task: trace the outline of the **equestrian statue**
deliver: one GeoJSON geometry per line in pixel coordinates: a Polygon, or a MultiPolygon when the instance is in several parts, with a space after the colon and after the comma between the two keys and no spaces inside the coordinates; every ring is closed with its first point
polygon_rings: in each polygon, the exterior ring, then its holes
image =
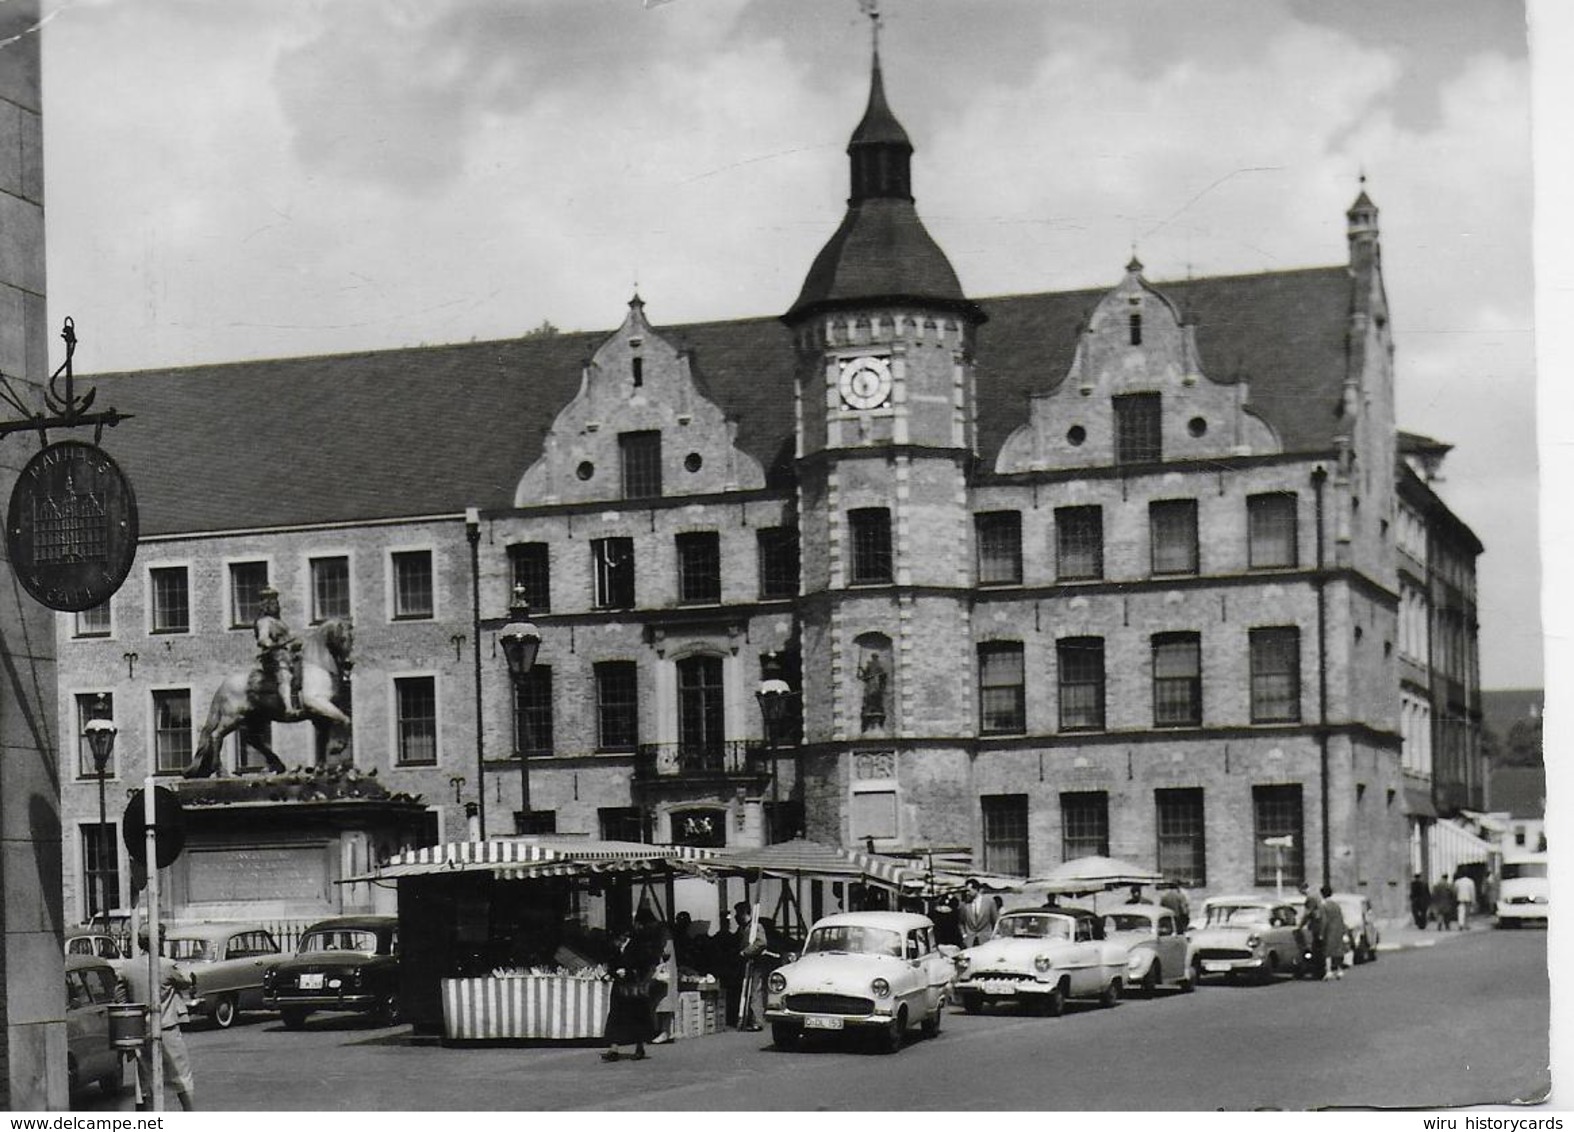
{"type": "Polygon", "coordinates": [[[259,593],[261,608],[254,627],[259,654],[257,666],[225,677],[215,693],[194,754],[184,774],[188,778],[201,778],[224,773],[220,751],[223,738],[240,727],[241,742],[252,746],[264,756],[270,773],[285,773],[285,765],[249,723],[263,721],[283,723],[312,722],[315,732],[315,766],[322,768],[347,745],[346,733],[350,723],[348,690],[354,632],[348,620],[330,619],[309,631],[304,642],[295,637],[281,617],[278,592],[269,586],[259,593]]]}

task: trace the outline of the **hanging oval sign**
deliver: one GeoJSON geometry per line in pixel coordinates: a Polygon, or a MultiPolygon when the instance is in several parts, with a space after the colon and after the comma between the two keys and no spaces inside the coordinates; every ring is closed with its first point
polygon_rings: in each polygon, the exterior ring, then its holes
{"type": "Polygon", "coordinates": [[[70,440],[49,445],[33,456],[20,473],[10,499],[5,540],[14,572],[28,593],[45,606],[61,612],[79,612],[103,603],[119,589],[134,561],[138,539],[138,514],[132,486],[114,460],[96,445],[70,440]]]}

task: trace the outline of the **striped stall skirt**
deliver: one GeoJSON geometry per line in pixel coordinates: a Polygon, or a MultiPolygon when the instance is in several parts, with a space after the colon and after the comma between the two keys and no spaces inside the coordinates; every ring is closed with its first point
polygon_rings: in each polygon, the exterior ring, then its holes
{"type": "Polygon", "coordinates": [[[525,1039],[596,1039],[604,1035],[612,984],[608,981],[557,976],[521,976],[444,979],[441,983],[445,1037],[452,1040],[525,1039]]]}

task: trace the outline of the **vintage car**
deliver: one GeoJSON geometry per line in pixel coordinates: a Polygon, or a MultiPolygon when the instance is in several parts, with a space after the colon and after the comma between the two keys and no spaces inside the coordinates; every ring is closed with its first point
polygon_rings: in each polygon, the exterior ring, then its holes
{"type": "Polygon", "coordinates": [[[1380,932],[1368,897],[1360,894],[1346,893],[1334,893],[1328,898],[1339,905],[1346,926],[1347,936],[1346,953],[1351,963],[1358,964],[1375,961],[1377,957],[1377,947],[1380,941],[1380,932]]]}
{"type": "Polygon", "coordinates": [[[1548,920],[1550,889],[1547,854],[1538,852],[1506,855],[1502,863],[1500,889],[1495,909],[1497,926],[1503,928],[1518,927],[1528,923],[1546,924],[1548,920]]]}
{"type": "Polygon", "coordinates": [[[1160,985],[1174,986],[1187,993],[1195,988],[1197,976],[1197,962],[1190,939],[1179,931],[1174,912],[1157,904],[1126,904],[1103,914],[1103,928],[1106,941],[1128,947],[1124,986],[1137,989],[1150,998],[1160,985]]]}
{"type": "Polygon", "coordinates": [[[313,1011],[346,1011],[370,1014],[386,1025],[396,1025],[400,1018],[397,916],[362,915],[336,917],[314,923],[303,934],[296,954],[271,968],[265,986],[265,1000],[269,1008],[279,1010],[285,1027],[298,1030],[313,1011]]]}
{"type": "Polygon", "coordinates": [[[1297,974],[1303,966],[1303,948],[1296,926],[1299,918],[1297,900],[1282,900],[1260,895],[1214,896],[1204,902],[1201,927],[1194,922],[1190,934],[1195,956],[1202,975],[1222,975],[1232,980],[1247,972],[1263,982],[1280,973],[1297,974]]]}
{"type": "Polygon", "coordinates": [[[160,935],[159,950],[194,981],[187,997],[192,1012],[209,1016],[220,1029],[232,1026],[241,1011],[261,1009],[263,1002],[263,984],[267,971],[282,958],[281,949],[271,933],[258,925],[243,923],[205,923],[171,926],[160,935]]]}
{"type": "Polygon", "coordinates": [[[90,1082],[97,1083],[104,1094],[117,1094],[122,1086],[122,1069],[119,1051],[110,1045],[108,1006],[115,1001],[117,976],[106,960],[83,954],[67,954],[65,962],[66,1020],[68,1087],[73,1094],[90,1082]]]}
{"type": "Polygon", "coordinates": [[[958,953],[955,993],[964,1010],[972,1014],[995,1002],[1020,1003],[1052,1016],[1060,1016],[1068,998],[1097,998],[1103,1006],[1113,1006],[1119,1001],[1126,975],[1129,946],[1104,940],[1102,918],[1084,909],[1050,906],[1009,911],[999,918],[993,939],[958,953]]]}
{"type": "Polygon", "coordinates": [[[927,1037],[939,1033],[954,970],[951,960],[936,944],[934,923],[925,915],[901,912],[855,912],[830,915],[813,924],[798,959],[770,973],[767,982],[766,1018],[778,1049],[793,1050],[806,1035],[860,1030],[875,1033],[886,1053],[899,1051],[910,1028],[919,1027],[927,1037]]]}

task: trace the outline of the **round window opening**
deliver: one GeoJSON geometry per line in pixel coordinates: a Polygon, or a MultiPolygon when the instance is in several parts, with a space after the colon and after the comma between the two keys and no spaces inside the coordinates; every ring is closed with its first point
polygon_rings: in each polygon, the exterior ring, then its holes
{"type": "Polygon", "coordinates": [[[1188,431],[1192,437],[1202,437],[1207,431],[1207,423],[1204,418],[1200,417],[1193,417],[1188,423],[1188,431]]]}
{"type": "Polygon", "coordinates": [[[686,457],[684,463],[685,469],[691,473],[698,472],[703,465],[703,460],[700,454],[696,452],[691,452],[686,457]]]}
{"type": "Polygon", "coordinates": [[[583,461],[577,466],[576,473],[579,479],[583,481],[590,479],[594,473],[594,466],[592,462],[588,461],[583,461]]]}
{"type": "Polygon", "coordinates": [[[1086,438],[1086,431],[1083,426],[1077,425],[1072,425],[1066,435],[1067,442],[1073,446],[1079,446],[1083,444],[1086,438]]]}

